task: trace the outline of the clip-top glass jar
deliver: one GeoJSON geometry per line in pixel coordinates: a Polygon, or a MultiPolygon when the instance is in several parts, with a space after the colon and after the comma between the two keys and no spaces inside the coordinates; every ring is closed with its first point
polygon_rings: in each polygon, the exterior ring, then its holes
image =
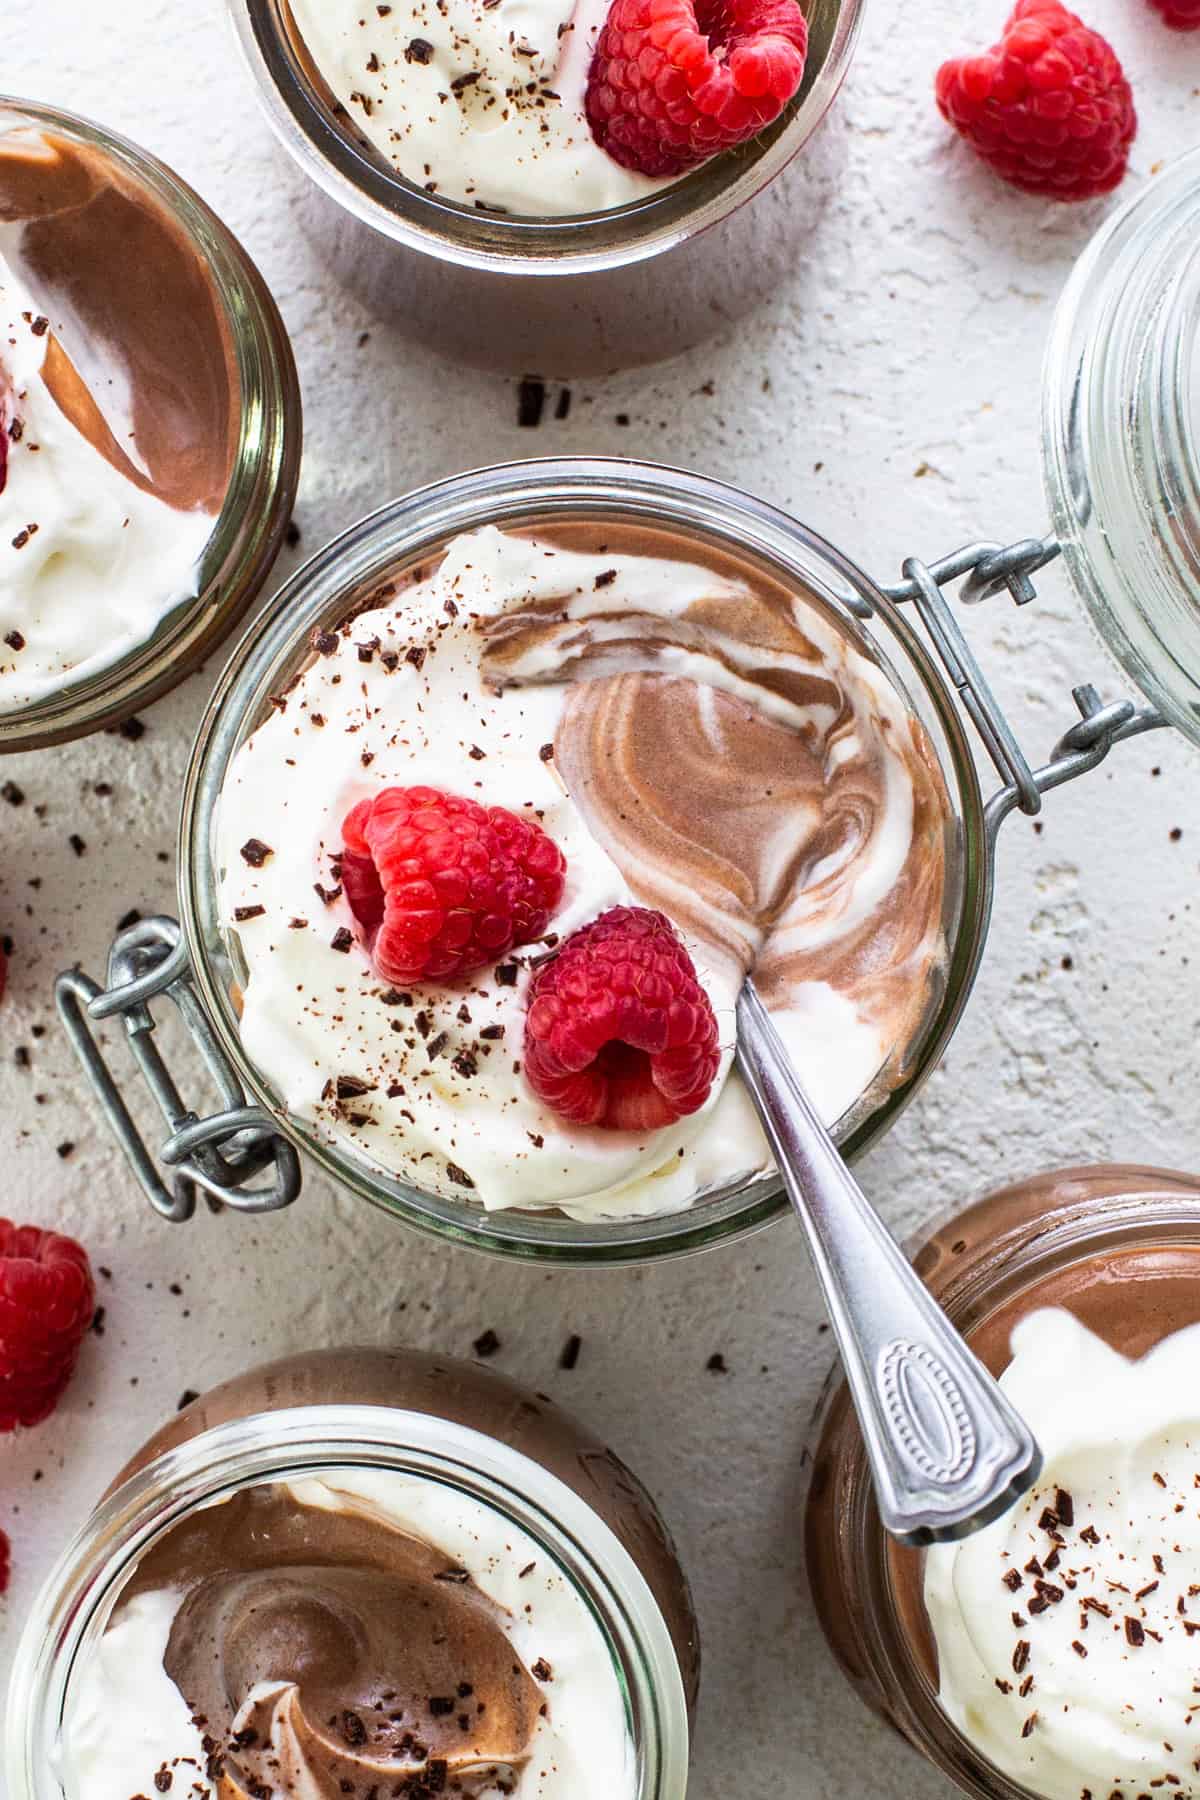
{"type": "Polygon", "coordinates": [[[1046,362],[1043,402],[1044,465],[1052,522],[1069,572],[1100,633],[1138,685],[1171,722],[1200,742],[1200,155],[1198,148],[1168,165],[1106,223],[1080,258],[1059,303],[1046,362]]]}
{"type": "Polygon", "coordinates": [[[150,1439],[124,1470],[49,1575],[28,1619],[16,1656],[6,1710],[6,1770],[8,1800],[63,1800],[64,1722],[72,1719],[72,1699],[123,1590],[144,1559],[199,1512],[263,1484],[398,1476],[425,1489],[431,1532],[445,1494],[448,1506],[491,1518],[543,1565],[540,1579],[577,1596],[608,1660],[628,1730],[633,1800],[685,1800],[690,1716],[699,1683],[699,1652],[689,1590],[663,1523],[644,1489],[616,1458],[553,1404],[485,1371],[422,1353],[365,1349],[312,1352],[253,1370],[194,1402],[150,1439]]]}
{"type": "MultiPolygon", "coordinates": [[[[1097,766],[1117,740],[1159,722],[1127,701],[1105,708],[1091,689],[1076,691],[1083,716],[1038,769],[1025,759],[928,568],[912,562],[894,600],[837,550],[784,514],[725,485],[681,472],[628,462],[563,459],[484,470],[435,485],[373,514],[321,551],[288,584],[241,642],[212,699],[197,740],[184,796],[179,858],[181,921],[141,921],[117,939],[105,991],[77,969],[59,979],[59,1011],[150,1201],[169,1219],[189,1217],[197,1184],[238,1209],[260,1211],[290,1202],[299,1187],[299,1151],[350,1190],[408,1223],[455,1241],[503,1253],[565,1262],[618,1263],[706,1248],[764,1225],[787,1210],[774,1172],[749,1174],[697,1194],[691,1205],[647,1216],[581,1219],[519,1206],[489,1212],[470,1197],[427,1191],[372,1164],[361,1152],[288,1112],[271,1080],[246,1052],[239,1027],[244,973],[222,922],[215,819],[232,760],[313,654],[313,643],[352,615],[367,597],[405,568],[428,565],[455,535],[490,524],[522,530],[588,522],[653,530],[752,566],[794,593],[810,594],[884,676],[923,731],[947,794],[942,971],[927,993],[924,1016],[893,1081],[869,1087],[833,1128],[847,1156],[855,1157],[887,1129],[935,1065],[962,1013],[983,951],[991,909],[997,831],[1014,807],[1037,812],[1043,791],[1097,766]],[[147,1001],[165,993],[181,1008],[222,1088],[226,1111],[203,1120],[184,1105],[152,1042],[147,1001]],[[173,1179],[166,1184],[137,1132],[91,1031],[101,1020],[120,1016],[172,1135],[160,1156],[173,1179]],[[986,805],[959,702],[960,696],[1002,775],[1002,784],[986,805]],[[932,637],[934,649],[911,624],[902,603],[912,603],[932,637]],[[272,1165],[269,1186],[256,1189],[249,1179],[265,1161],[272,1165]]],[[[979,545],[951,560],[941,580],[968,572],[984,592],[1016,586],[1026,598],[1030,549],[979,545]]]]}
{"type": "MultiPolygon", "coordinates": [[[[1099,1165],[1053,1171],[1000,1189],[947,1220],[917,1249],[913,1263],[938,1302],[992,1372],[999,1375],[1009,1360],[1011,1331],[1023,1317],[1042,1306],[1064,1306],[1125,1356],[1139,1358],[1169,1333],[1200,1321],[1200,1178],[1144,1167],[1099,1165]]],[[[996,1768],[947,1716],[939,1703],[937,1654],[922,1598],[922,1550],[899,1546],[887,1537],[878,1518],[865,1450],[848,1390],[834,1369],[814,1427],[805,1530],[808,1582],[822,1628],[838,1665],[864,1701],[973,1800],[1030,1800],[1031,1793],[996,1768]]],[[[1013,1596],[996,1581],[1005,1609],[1013,1596]]]]}
{"type": "MultiPolygon", "coordinates": [[[[186,467],[210,454],[224,457],[223,490],[194,568],[179,570],[178,597],[149,595],[145,630],[128,628],[110,656],[104,645],[52,684],[40,682],[35,696],[7,706],[0,691],[0,752],[30,749],[76,737],[129,716],[189,675],[243,617],[270,572],[294,505],[301,450],[301,401],[289,339],[272,296],[241,245],[202,200],[160,161],[96,123],[24,100],[0,99],[0,142],[78,155],[71,201],[81,220],[87,211],[76,190],[106,179],[126,210],[142,206],[163,222],[151,239],[157,249],[189,263],[177,281],[156,280],[146,268],[144,289],[129,298],[131,324],[153,315],[156,338],[146,383],[165,391],[177,426],[186,386],[160,358],[185,352],[201,367],[203,347],[222,363],[229,386],[223,424],[202,420],[223,442],[209,445],[201,439],[201,422],[188,417],[178,455],[186,467]],[[160,328],[161,308],[204,289],[205,331],[220,334],[220,353],[203,344],[195,323],[175,315],[160,328]]],[[[79,219],[62,226],[66,273],[45,297],[46,310],[71,317],[87,288],[78,280],[79,219]]],[[[105,254],[121,254],[109,241],[125,216],[112,205],[91,229],[105,236],[105,254]]],[[[45,535],[21,556],[10,557],[8,567],[16,573],[42,555],[45,535]]],[[[89,577],[87,523],[71,522],[81,544],[81,582],[89,577]]],[[[6,607],[6,644],[20,643],[19,619],[6,607]]],[[[9,487],[15,490],[14,465],[30,441],[26,433],[10,452],[9,487]]],[[[43,594],[62,579],[49,565],[35,592],[43,594]]],[[[48,233],[41,231],[38,255],[47,256],[48,233]]],[[[88,347],[87,321],[74,334],[88,347]]],[[[0,651],[18,667],[20,652],[0,651]]]]}

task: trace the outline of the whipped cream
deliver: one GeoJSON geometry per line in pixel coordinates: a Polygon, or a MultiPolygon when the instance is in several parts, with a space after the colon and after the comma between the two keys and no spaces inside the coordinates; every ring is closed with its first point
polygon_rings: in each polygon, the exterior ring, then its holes
{"type": "Polygon", "coordinates": [[[669,184],[622,167],[594,142],[583,108],[594,44],[607,16],[610,0],[407,0],[384,10],[352,0],[290,0],[291,13],[317,70],[355,126],[404,177],[440,198],[528,216],[559,216],[607,211],[637,201],[669,184]]]}
{"type": "Polygon", "coordinates": [[[941,930],[943,790],[915,733],[919,733],[884,673],[812,602],[778,592],[786,620],[771,611],[749,586],[704,565],[649,555],[573,550],[488,528],[454,539],[434,571],[331,635],[274,712],[232,759],[218,807],[221,912],[243,969],[243,1046],[291,1114],[415,1186],[489,1207],[558,1208],[578,1219],[632,1217],[681,1210],[703,1192],[769,1168],[769,1154],[743,1085],[732,1071],[735,999],[749,962],[822,1115],[832,1124],[853,1110],[874,1085],[894,1083],[933,992],[943,949],[941,930]],[[429,785],[535,815],[567,857],[566,891],[550,928],[554,943],[620,903],[659,905],[678,925],[719,1018],[720,1073],[702,1110],[646,1136],[576,1126],[543,1107],[519,1072],[531,964],[541,944],[446,989],[390,990],[373,972],[335,879],[346,813],[388,785],[429,785]],[[728,734],[781,766],[778,820],[738,759],[728,734]],[[780,657],[767,682],[762,634],[776,629],[803,649],[780,657]],[[620,796],[637,785],[644,836],[627,837],[620,796]],[[824,764],[807,749],[806,787],[792,793],[787,765],[803,761],[802,746],[824,746],[824,764]],[[748,873],[727,853],[748,821],[748,873]],[[681,796],[705,818],[658,817],[681,796]],[[775,923],[766,934],[745,891],[752,887],[775,923]],[[612,695],[620,716],[596,715],[590,697],[612,695]],[[841,795],[836,828],[822,813],[822,795],[841,795]],[[602,679],[609,668],[648,667],[653,675],[602,679]],[[693,853],[703,867],[684,878],[675,859],[693,853]],[[714,825],[716,846],[686,841],[714,825]],[[727,621],[746,621],[747,643],[732,636],[727,621]],[[801,698],[781,691],[785,675],[800,683],[801,698]],[[697,771],[671,761],[683,744],[697,771]]]}
{"type": "MultiPolygon", "coordinates": [[[[488,1506],[441,1483],[394,1472],[359,1468],[278,1484],[271,1492],[310,1515],[324,1511],[359,1519],[365,1528],[398,1529],[439,1552],[447,1567],[464,1572],[496,1611],[514,1653],[538,1684],[543,1709],[514,1782],[461,1776],[474,1800],[632,1800],[638,1790],[637,1764],[616,1666],[589,1604],[530,1536],[488,1506]]],[[[154,1777],[163,1768],[172,1774],[172,1789],[194,1799],[242,1789],[228,1771],[220,1789],[209,1772],[213,1742],[167,1673],[164,1660],[184,1595],[180,1588],[162,1587],[118,1598],[106,1627],[75,1667],[67,1697],[57,1763],[66,1800],[124,1800],[156,1792],[154,1777]]],[[[234,1728],[267,1712],[286,1727],[292,1682],[260,1680],[251,1688],[234,1728]]],[[[288,1800],[318,1800],[337,1785],[335,1774],[301,1764],[286,1767],[288,1800]]],[[[344,1661],[339,1639],[324,1637],[320,1614],[310,1609],[300,1619],[318,1661],[333,1645],[335,1676],[352,1673],[353,1655],[344,1661]]],[[[397,1645],[403,1642],[403,1623],[397,1620],[397,1645]]],[[[313,1660],[305,1654],[300,1663],[309,1672],[313,1660]]],[[[239,1643],[232,1662],[246,1654],[239,1643]]]]}
{"type": "Polygon", "coordinates": [[[925,1602],[937,1646],[941,1704],[952,1721],[989,1761],[1024,1788],[1048,1800],[1108,1800],[1111,1794],[1200,1793],[1200,1402],[1196,1383],[1200,1324],[1172,1333],[1140,1360],[1127,1360],[1063,1309],[1043,1309],[1024,1318],[1012,1333],[1013,1358],[1000,1383],[1035,1433],[1046,1461],[1038,1486],[996,1523],[958,1544],[934,1547],[925,1556],[925,1602]]]}
{"type": "MultiPolygon", "coordinates": [[[[140,467],[120,370],[112,371],[111,390],[95,401],[59,343],[60,320],[48,317],[12,266],[0,253],[0,426],[7,438],[7,468],[0,494],[0,711],[12,711],[55,694],[66,681],[79,682],[145,644],[174,606],[198,593],[198,565],[214,523],[207,511],[179,511],[129,478],[65,412],[59,398],[68,394],[80,417],[84,407],[111,449],[140,467]]],[[[19,244],[21,226],[0,231],[0,250],[19,244]]]]}

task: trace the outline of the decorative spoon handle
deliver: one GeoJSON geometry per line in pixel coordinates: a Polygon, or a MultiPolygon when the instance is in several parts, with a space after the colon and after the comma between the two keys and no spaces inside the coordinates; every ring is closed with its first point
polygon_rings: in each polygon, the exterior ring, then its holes
{"type": "Polygon", "coordinates": [[[923,1544],[962,1537],[992,1521],[1035,1482],[1041,1467],[1041,1454],[1029,1430],[931,1297],[854,1179],[798,1080],[790,1058],[753,985],[748,979],[737,1002],[738,1061],[796,1214],[804,1227],[865,1439],[883,1525],[902,1543],[923,1544]]]}

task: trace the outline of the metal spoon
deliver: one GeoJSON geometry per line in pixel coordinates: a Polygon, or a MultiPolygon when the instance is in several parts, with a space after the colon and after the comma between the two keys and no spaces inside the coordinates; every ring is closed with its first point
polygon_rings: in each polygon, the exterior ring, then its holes
{"type": "Polygon", "coordinates": [[[737,1060],[812,1255],[863,1432],[883,1525],[901,1543],[924,1544],[964,1537],[999,1516],[1038,1479],[1042,1455],[1029,1430],[933,1299],[857,1184],[796,1076],[789,1055],[751,981],[747,979],[739,998],[737,1060]]]}

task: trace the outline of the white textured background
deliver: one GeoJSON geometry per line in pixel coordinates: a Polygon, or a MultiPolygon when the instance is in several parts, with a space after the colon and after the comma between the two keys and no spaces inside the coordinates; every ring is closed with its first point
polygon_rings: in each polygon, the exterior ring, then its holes
{"type": "MultiPolygon", "coordinates": [[[[259,1358],[318,1342],[405,1340],[463,1354],[488,1325],[502,1338],[497,1365],[575,1407],[635,1465],[663,1501],[695,1584],[708,1664],[691,1789],[694,1800],[739,1793],[924,1798],[942,1787],[867,1718],[828,1662],[801,1588],[798,1494],[804,1431],[830,1356],[810,1275],[790,1228],[701,1260],[634,1273],[550,1276],[430,1245],[314,1181],[291,1213],[258,1225],[205,1213],[183,1229],[153,1219],[90,1107],[51,1010],[52,976],[76,958],[97,974],[114,922],[127,909],[172,910],[175,798],[207,684],[203,674],[148,713],[138,744],[112,736],[7,763],[27,803],[0,807],[0,928],[16,941],[0,1023],[0,1207],[78,1234],[113,1278],[101,1283],[107,1330],[86,1344],[78,1378],[52,1423],[0,1446],[0,1523],[11,1534],[16,1575],[0,1614],[1,1665],[53,1555],[120,1462],[179,1400],[259,1358]],[[568,1332],[585,1340],[575,1373],[556,1368],[568,1332]],[[706,1372],[719,1350],[729,1373],[706,1372]]],[[[759,310],[675,361],[612,379],[575,381],[569,420],[518,431],[514,383],[426,357],[335,283],[319,245],[306,239],[304,185],[267,133],[216,0],[5,0],[3,84],[93,115],[154,149],[192,181],[246,242],[275,291],[296,345],[306,404],[308,445],[297,514],[304,541],[285,566],[397,490],[484,461],[558,451],[637,453],[722,475],[788,507],[887,580],[909,552],[933,557],[976,535],[1011,538],[1044,529],[1038,454],[1039,361],[1056,294],[1105,205],[1062,211],[1002,190],[946,135],[931,101],[940,56],[991,41],[1001,0],[874,0],[843,96],[804,160],[752,213],[778,285],[759,310]]],[[[861,1173],[901,1230],[1001,1179],[1066,1160],[1118,1157],[1200,1167],[1195,952],[1200,823],[1196,757],[1159,733],[1049,801],[1040,835],[1023,819],[1006,827],[993,939],[973,1005],[939,1075],[861,1173]]],[[[1122,684],[1056,570],[1024,613],[996,601],[973,625],[996,686],[1039,761],[1071,717],[1070,684],[1094,676],[1109,693],[1122,684]]],[[[1200,136],[1200,40],[1172,37],[1141,0],[1088,0],[1088,14],[1123,54],[1143,115],[1127,194],[1200,136]]]]}

